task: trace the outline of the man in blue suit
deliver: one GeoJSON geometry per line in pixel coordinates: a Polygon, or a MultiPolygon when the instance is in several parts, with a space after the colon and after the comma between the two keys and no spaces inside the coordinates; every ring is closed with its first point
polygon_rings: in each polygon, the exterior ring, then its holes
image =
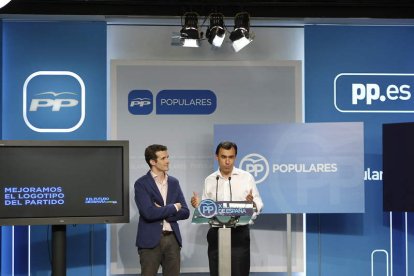
{"type": "Polygon", "coordinates": [[[162,145],[150,145],[145,150],[145,159],[150,168],[149,172],[145,175],[139,178],[135,183],[135,199],[140,215],[139,219],[136,243],[140,259],[141,269],[141,275],[148,276],[152,276],[156,275],[160,265],[161,265],[164,276],[178,276],[180,273],[180,252],[182,245],[182,240],[178,224],[178,220],[183,220],[189,218],[189,210],[177,179],[167,174],[170,162],[167,147],[162,145]]]}

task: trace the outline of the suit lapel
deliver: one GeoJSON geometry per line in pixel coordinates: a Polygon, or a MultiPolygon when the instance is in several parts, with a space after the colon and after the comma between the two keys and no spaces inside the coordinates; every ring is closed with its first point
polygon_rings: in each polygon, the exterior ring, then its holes
{"type": "Polygon", "coordinates": [[[148,177],[148,181],[149,185],[153,192],[156,197],[157,203],[157,204],[161,204],[162,207],[164,204],[163,199],[161,194],[153,177],[152,176],[151,172],[150,171],[147,173],[148,177]]]}
{"type": "Polygon", "coordinates": [[[167,184],[168,186],[167,191],[167,195],[166,202],[167,204],[172,203],[177,203],[175,202],[171,202],[172,199],[173,189],[172,185],[170,181],[170,178],[168,178],[167,184]]]}

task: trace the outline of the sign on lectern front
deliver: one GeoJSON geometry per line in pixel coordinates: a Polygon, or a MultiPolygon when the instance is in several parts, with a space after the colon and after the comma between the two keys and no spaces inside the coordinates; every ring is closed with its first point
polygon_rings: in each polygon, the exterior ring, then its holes
{"type": "Polygon", "coordinates": [[[192,223],[201,224],[210,224],[214,225],[219,226],[225,225],[229,227],[238,225],[239,224],[248,224],[254,211],[253,207],[253,203],[244,201],[216,201],[209,199],[205,199],[200,202],[199,206],[195,209],[193,214],[192,223]]]}

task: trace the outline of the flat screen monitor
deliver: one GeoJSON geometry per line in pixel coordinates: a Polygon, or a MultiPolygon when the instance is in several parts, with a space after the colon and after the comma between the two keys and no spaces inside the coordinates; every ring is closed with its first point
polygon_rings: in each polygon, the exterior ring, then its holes
{"type": "Polygon", "coordinates": [[[40,225],[119,223],[129,222],[129,141],[6,141],[2,140],[0,144],[0,225],[40,225]]]}
{"type": "Polygon", "coordinates": [[[410,212],[414,211],[414,177],[413,173],[414,163],[414,123],[392,123],[383,125],[383,138],[382,136],[383,147],[383,211],[389,211],[410,212]]]}

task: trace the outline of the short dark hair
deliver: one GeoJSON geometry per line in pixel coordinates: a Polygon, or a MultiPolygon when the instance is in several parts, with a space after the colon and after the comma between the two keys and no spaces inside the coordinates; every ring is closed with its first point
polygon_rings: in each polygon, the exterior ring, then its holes
{"type": "Polygon", "coordinates": [[[156,152],[161,151],[167,151],[167,147],[163,145],[155,144],[148,146],[145,150],[145,159],[150,168],[152,167],[150,160],[157,160],[157,157],[156,152]]]}
{"type": "Polygon", "coordinates": [[[215,154],[218,155],[220,149],[222,148],[226,150],[231,150],[229,149],[234,148],[235,150],[235,154],[237,157],[237,147],[236,143],[228,141],[224,141],[220,142],[217,146],[215,154]]]}

